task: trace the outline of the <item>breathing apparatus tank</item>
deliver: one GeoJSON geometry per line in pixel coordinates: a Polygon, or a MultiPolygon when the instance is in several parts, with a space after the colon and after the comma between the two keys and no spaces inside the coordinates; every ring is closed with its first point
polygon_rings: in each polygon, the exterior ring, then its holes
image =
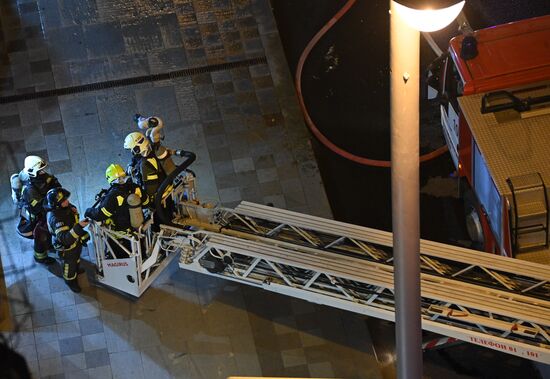
{"type": "Polygon", "coordinates": [[[20,176],[17,172],[16,174],[11,175],[10,179],[11,193],[12,200],[14,204],[20,206],[21,195],[23,184],[21,180],[20,176]]]}
{"type": "Polygon", "coordinates": [[[137,195],[132,193],[128,196],[127,201],[129,207],[130,223],[133,228],[138,229],[144,222],[144,218],[141,205],[141,200],[137,195]]]}

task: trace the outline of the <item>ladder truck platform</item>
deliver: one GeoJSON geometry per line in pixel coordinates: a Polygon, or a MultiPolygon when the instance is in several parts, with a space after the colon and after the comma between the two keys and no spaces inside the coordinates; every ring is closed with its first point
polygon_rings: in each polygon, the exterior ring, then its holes
{"type": "MultiPolygon", "coordinates": [[[[234,209],[221,207],[211,203],[201,203],[196,197],[194,188],[195,174],[182,169],[174,181],[171,195],[174,206],[170,215],[158,211],[152,216],[161,218],[159,229],[152,228],[152,219],[143,225],[129,240],[126,250],[128,257],[114,258],[109,244],[120,242],[120,237],[106,227],[95,223],[91,227],[93,237],[99,283],[138,298],[172,260],[177,259],[180,268],[264,289],[270,291],[390,321],[396,319],[393,279],[392,233],[243,201],[234,209]]],[[[550,365],[550,273],[544,265],[424,240],[420,241],[422,326],[424,330],[550,365]]]]}

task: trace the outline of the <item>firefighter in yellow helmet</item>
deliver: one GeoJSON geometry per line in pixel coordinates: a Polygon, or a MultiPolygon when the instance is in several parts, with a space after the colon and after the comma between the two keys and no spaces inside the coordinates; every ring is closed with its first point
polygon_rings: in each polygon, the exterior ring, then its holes
{"type": "Polygon", "coordinates": [[[137,183],[144,189],[150,200],[150,207],[154,207],[154,198],[157,191],[166,176],[160,161],[156,156],[153,150],[149,139],[139,132],[131,132],[125,139],[124,144],[124,148],[130,150],[134,156],[130,165],[131,170],[136,174],[137,183]]]}
{"type": "MultiPolygon", "coordinates": [[[[147,194],[143,192],[139,186],[131,181],[122,167],[117,164],[112,164],[107,167],[105,175],[110,187],[102,197],[97,207],[88,208],[85,213],[85,216],[95,221],[102,222],[106,225],[110,226],[113,230],[130,234],[132,231],[132,226],[130,214],[130,206],[128,199],[130,195],[135,194],[141,201],[141,206],[148,206],[149,200],[147,194]]],[[[124,257],[120,249],[116,249],[115,244],[111,244],[118,259],[124,257]]]]}

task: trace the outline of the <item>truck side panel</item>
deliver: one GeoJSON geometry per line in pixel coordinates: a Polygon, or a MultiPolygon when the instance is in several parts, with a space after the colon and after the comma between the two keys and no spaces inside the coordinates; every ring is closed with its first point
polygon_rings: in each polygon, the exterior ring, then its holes
{"type": "Polygon", "coordinates": [[[489,223],[495,239],[499,244],[502,240],[502,231],[501,227],[502,223],[502,203],[501,198],[494,182],[493,181],[486,163],[477,146],[478,145],[474,145],[473,168],[474,188],[477,195],[478,199],[483,206],[488,218],[489,223]]]}

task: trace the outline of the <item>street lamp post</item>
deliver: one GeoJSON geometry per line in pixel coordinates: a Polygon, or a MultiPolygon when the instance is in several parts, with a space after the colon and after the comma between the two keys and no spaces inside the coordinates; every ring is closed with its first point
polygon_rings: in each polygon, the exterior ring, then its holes
{"type": "Polygon", "coordinates": [[[418,379],[422,378],[422,350],[420,288],[420,263],[419,250],[420,244],[419,215],[419,89],[420,31],[429,32],[441,29],[451,23],[459,15],[465,1],[442,0],[438,1],[390,0],[390,60],[391,82],[391,171],[394,268],[394,276],[396,335],[397,377],[418,379]]]}

